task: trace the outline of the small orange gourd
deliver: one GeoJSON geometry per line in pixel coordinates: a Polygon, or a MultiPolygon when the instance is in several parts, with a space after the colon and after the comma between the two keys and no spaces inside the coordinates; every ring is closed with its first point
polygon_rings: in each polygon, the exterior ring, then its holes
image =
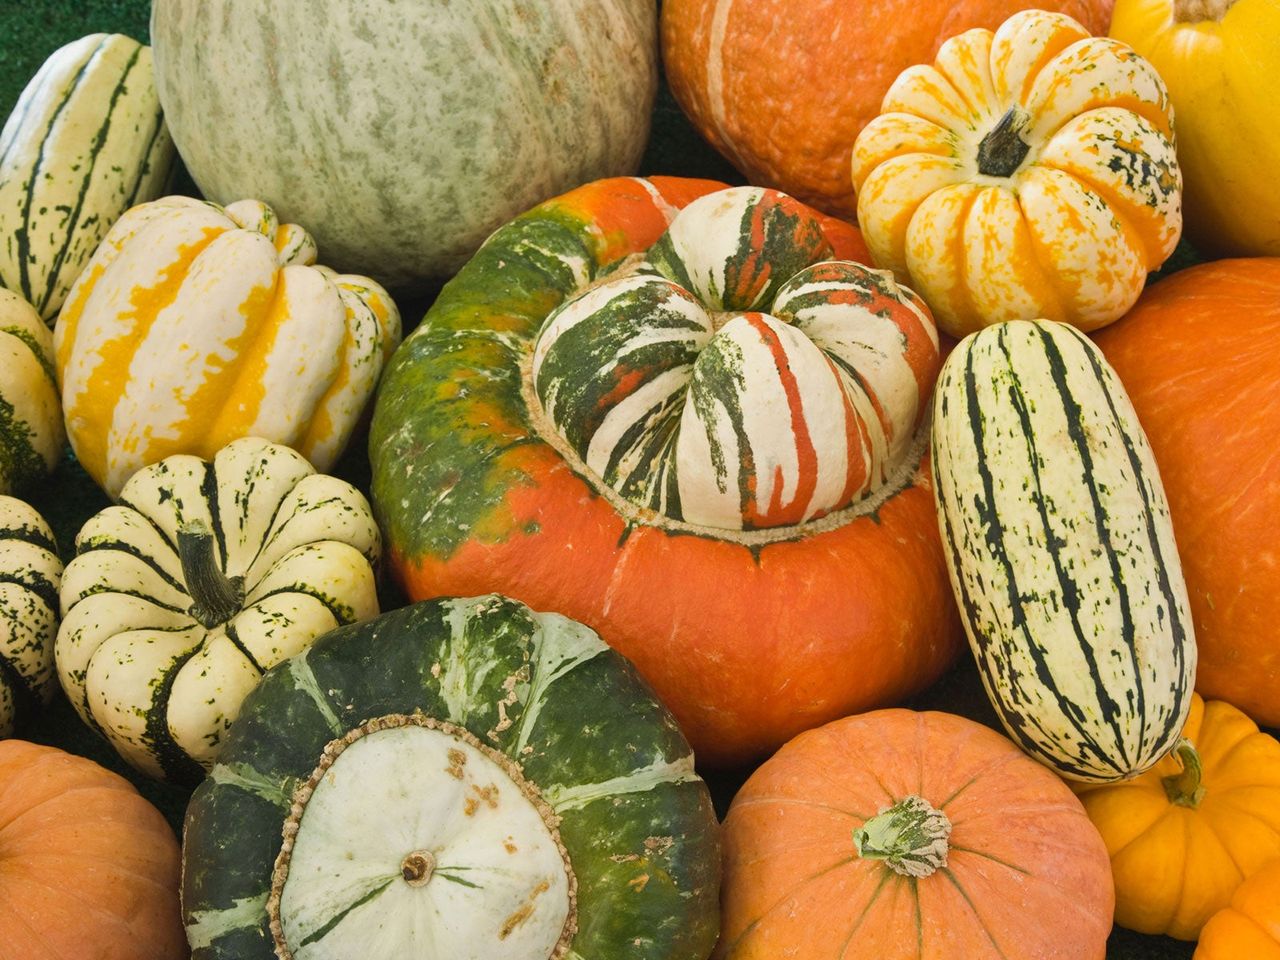
{"type": "Polygon", "coordinates": [[[179,960],[188,954],[178,905],[179,843],[161,814],[122,778],[87,759],[24,741],[0,740],[0,956],[12,960],[179,960]]]}
{"type": "Polygon", "coordinates": [[[1193,960],[1280,960],[1280,860],[1274,860],[1238,887],[1229,905],[1216,913],[1203,928],[1193,960]]]}

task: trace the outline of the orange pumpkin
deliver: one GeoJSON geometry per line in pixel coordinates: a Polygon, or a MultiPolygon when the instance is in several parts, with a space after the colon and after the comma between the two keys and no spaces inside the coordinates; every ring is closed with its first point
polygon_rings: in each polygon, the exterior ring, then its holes
{"type": "Polygon", "coordinates": [[[1193,960],[1280,960],[1280,860],[1275,860],[1238,887],[1229,905],[1215,914],[1204,927],[1193,960]]]}
{"type": "Polygon", "coordinates": [[[1112,879],[1104,845],[1068,786],[1001,735],[972,721],[949,714],[886,710],[840,720],[796,737],[756,771],[736,796],[723,828],[722,938],[715,956],[721,960],[909,960],[928,957],[978,960],[1102,960],[1113,909],[1112,879]]]}
{"type": "Polygon", "coordinates": [[[882,0],[873,4],[835,0],[667,0],[662,4],[661,31],[666,71],[671,90],[698,130],[754,183],[776,187],[829,212],[853,217],[856,209],[849,172],[852,144],[864,126],[880,112],[881,101],[897,76],[910,65],[932,61],[944,40],[976,26],[993,30],[1016,11],[1032,7],[1066,13],[1097,34],[1106,32],[1113,0],[965,0],[882,0]]]}
{"type": "Polygon", "coordinates": [[[161,960],[186,957],[187,947],[178,904],[179,846],[165,819],[127,781],[90,761],[53,748],[16,740],[0,741],[0,954],[7,960],[161,960]]]}
{"type": "Polygon", "coordinates": [[[1225,260],[1188,269],[1149,288],[1126,317],[1095,337],[1128,391],[1160,467],[1184,570],[1199,652],[1196,689],[1207,698],[1226,700],[1265,726],[1280,726],[1280,568],[1275,552],[1275,531],[1280,525],[1280,459],[1273,454],[1280,427],[1280,258],[1225,260]]]}

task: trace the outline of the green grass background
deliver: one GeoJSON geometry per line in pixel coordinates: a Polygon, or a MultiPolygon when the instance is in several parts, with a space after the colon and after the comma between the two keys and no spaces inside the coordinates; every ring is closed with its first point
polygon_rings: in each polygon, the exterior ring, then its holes
{"type": "MultiPolygon", "coordinates": [[[[0,117],[7,116],[24,86],[48,55],[65,43],[92,32],[119,32],[147,41],[150,0],[0,0],[0,117]]],[[[53,704],[17,735],[86,756],[130,779],[147,798],[159,807],[179,834],[189,792],[136,775],[105,742],[83,725],[61,693],[53,704]]],[[[743,178],[696,133],[669,94],[664,81],[654,111],[651,137],[639,173],[704,177],[742,184],[743,178]]],[[[75,533],[88,518],[109,504],[106,498],[69,454],[49,482],[27,496],[44,514],[54,528],[65,560],[70,558],[75,533]]],[[[984,695],[973,662],[966,656],[947,676],[909,706],[959,713],[999,729],[999,724],[984,695]]],[[[1110,939],[1106,960],[1187,960],[1194,946],[1166,938],[1142,936],[1117,928],[1110,939]]],[[[364,437],[357,437],[335,473],[368,491],[369,470],[364,437]]],[[[721,814],[750,770],[707,775],[721,814]]],[[[415,325],[429,305],[430,298],[401,304],[407,327],[415,325]]],[[[1182,244],[1164,274],[1198,261],[1195,251],[1182,244]]],[[[405,602],[390,583],[381,585],[384,610],[405,602]]],[[[195,192],[190,180],[180,173],[175,183],[178,191],[195,192]]]]}

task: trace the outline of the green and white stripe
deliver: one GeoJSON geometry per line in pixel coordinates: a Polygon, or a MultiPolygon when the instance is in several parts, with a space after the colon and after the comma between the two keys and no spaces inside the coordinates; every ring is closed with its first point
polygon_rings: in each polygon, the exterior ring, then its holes
{"type": "Polygon", "coordinates": [[[0,134],[0,284],[27,298],[50,326],[77,276],[114,222],[131,206],[154,199],[163,191],[174,156],[153,81],[150,48],[122,35],[91,34],[54,51],[26,88],[0,134]]]}
{"type": "Polygon", "coordinates": [[[1069,326],[1045,321],[1020,321],[992,326],[963,340],[945,364],[935,396],[932,464],[939,515],[953,585],[986,688],[1007,730],[1025,750],[1070,778],[1087,781],[1116,781],[1148,770],[1174,746],[1188,713],[1196,663],[1194,634],[1166,499],[1149,446],[1122,384],[1092,342],[1069,326]]]}
{"type": "Polygon", "coordinates": [[[0,494],[19,491],[51,472],[62,454],[65,444],[63,417],[53,365],[52,337],[36,311],[18,295],[0,288],[0,494]]]}
{"type": "Polygon", "coordinates": [[[302,655],[269,672],[245,702],[218,764],[193,797],[186,826],[183,902],[195,960],[346,959],[436,956],[465,960],[615,960],[704,960],[716,940],[718,849],[714,814],[685,739],[632,667],[583,625],[497,596],[422,602],[333,633],[302,655]]]}
{"type": "Polygon", "coordinates": [[[58,590],[63,568],[57,552],[52,531],[36,510],[24,502],[8,496],[0,496],[0,739],[12,735],[17,724],[38,704],[49,702],[56,685],[54,662],[54,639],[58,624],[58,590]]]}

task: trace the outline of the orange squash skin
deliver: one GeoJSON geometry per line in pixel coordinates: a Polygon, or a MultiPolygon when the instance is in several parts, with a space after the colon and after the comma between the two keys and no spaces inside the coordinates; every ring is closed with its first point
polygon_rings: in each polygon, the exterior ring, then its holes
{"type": "MultiPolygon", "coordinates": [[[[801,539],[751,547],[729,540],[639,524],[632,526],[546,442],[530,440],[523,404],[484,385],[477,391],[469,368],[510,369],[493,347],[477,340],[476,352],[455,363],[452,382],[397,380],[398,355],[378,402],[371,439],[375,507],[386,530],[391,567],[412,600],[498,589],[538,610],[554,610],[584,622],[635,663],[680,722],[702,762],[723,767],[760,758],[801,730],[857,710],[884,705],[926,687],[952,662],[962,642],[936,525],[927,463],[875,512],[821,532],[807,529],[801,539]],[[432,503],[434,495],[399,508],[407,488],[397,456],[380,450],[383,443],[400,444],[405,420],[419,416],[421,390],[468,392],[465,412],[458,412],[454,435],[503,438],[504,448],[485,464],[487,478],[468,487],[492,495],[489,506],[469,513],[467,533],[445,549],[416,544],[418,503],[432,503]]],[[[592,255],[602,264],[645,249],[660,237],[677,209],[723,185],[656,177],[646,182],[621,179],[586,185],[527,214],[583,225],[600,245],[592,255]]],[[[519,299],[475,278],[473,286],[489,327],[527,335],[532,297],[522,292],[519,299]]],[[[856,227],[825,217],[822,228],[837,258],[866,261],[866,251],[856,227]]],[[[477,309],[461,298],[433,311],[433,336],[475,320],[477,309]]],[[[403,457],[430,457],[430,445],[416,427],[403,457]]],[[[536,322],[560,301],[549,293],[536,322]]],[[[401,352],[418,349],[412,337],[401,352]]]]}
{"type": "Polygon", "coordinates": [[[1274,860],[1238,888],[1230,904],[1211,917],[1202,932],[1192,960],[1280,960],[1280,860],[1274,860]]]}
{"type": "Polygon", "coordinates": [[[1280,725],[1280,572],[1275,555],[1275,532],[1280,523],[1280,459],[1275,456],[1276,438],[1280,433],[1280,257],[1216,261],[1190,268],[1150,287],[1124,319],[1095,337],[1128,391],[1161,469],[1185,575],[1199,651],[1196,688],[1205,698],[1226,700],[1266,727],[1280,725]]]}
{"type": "Polygon", "coordinates": [[[1105,847],[1069,789],[1052,773],[991,729],[950,714],[886,710],[844,719],[798,736],[755,772],[735,798],[725,822],[722,933],[715,960],[1024,960],[1102,960],[1111,923],[1113,894],[1105,847]],[[851,834],[881,809],[913,793],[947,814],[952,824],[947,864],[929,877],[911,878],[896,874],[882,862],[857,856],[851,834]]]}
{"type": "Polygon", "coordinates": [[[1114,0],[960,0],[884,0],[872,4],[835,0],[665,0],[660,15],[665,72],[674,96],[702,134],[755,184],[777,187],[822,210],[852,218],[857,213],[849,171],[852,144],[863,127],[880,112],[881,100],[900,72],[909,66],[932,61],[943,41],[972,27],[996,28],[1014,12],[1034,6],[1067,14],[1098,34],[1105,34],[1114,0]]]}
{"type": "Polygon", "coordinates": [[[124,779],[83,758],[56,749],[16,740],[0,741],[0,942],[5,960],[176,960],[189,955],[178,906],[179,845],[163,816],[124,779]]]}

